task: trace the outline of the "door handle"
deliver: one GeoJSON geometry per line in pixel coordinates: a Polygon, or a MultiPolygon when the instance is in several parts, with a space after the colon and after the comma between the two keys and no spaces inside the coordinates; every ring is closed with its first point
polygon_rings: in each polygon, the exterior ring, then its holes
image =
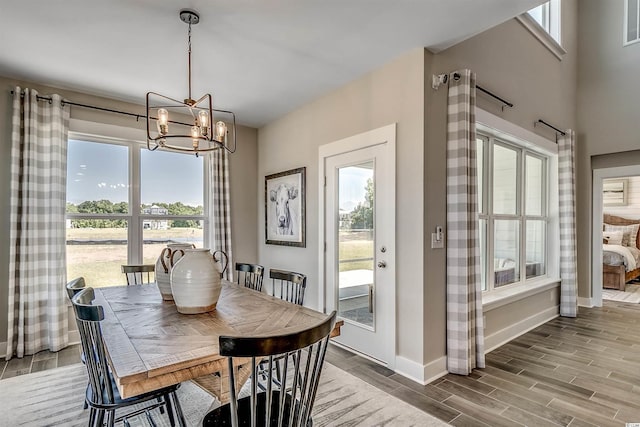
{"type": "Polygon", "coordinates": [[[378,267],[381,268],[386,268],[387,265],[385,261],[379,261],[377,264],[378,267]]]}

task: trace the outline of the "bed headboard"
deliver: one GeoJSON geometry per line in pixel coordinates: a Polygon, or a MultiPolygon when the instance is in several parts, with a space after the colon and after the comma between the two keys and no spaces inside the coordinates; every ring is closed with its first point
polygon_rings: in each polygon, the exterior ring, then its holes
{"type": "MultiPolygon", "coordinates": [[[[625,225],[638,224],[640,223],[640,219],[635,220],[624,218],[618,216],[607,214],[603,214],[603,223],[614,225],[625,225]]],[[[640,250],[640,228],[636,237],[636,247],[640,250]]]]}

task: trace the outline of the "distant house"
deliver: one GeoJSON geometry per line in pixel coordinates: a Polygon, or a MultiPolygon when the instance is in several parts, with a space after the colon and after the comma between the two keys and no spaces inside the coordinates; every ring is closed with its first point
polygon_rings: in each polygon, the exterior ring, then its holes
{"type": "MultiPolygon", "coordinates": [[[[167,230],[169,227],[168,220],[164,219],[160,220],[148,219],[143,220],[143,229],[162,230],[167,230]]],[[[156,205],[152,205],[151,207],[143,208],[142,215],[168,215],[168,209],[160,207],[156,205]]]]}

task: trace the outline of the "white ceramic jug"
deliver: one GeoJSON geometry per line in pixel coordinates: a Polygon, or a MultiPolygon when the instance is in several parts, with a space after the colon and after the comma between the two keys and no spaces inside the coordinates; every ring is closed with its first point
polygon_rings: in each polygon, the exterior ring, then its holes
{"type": "Polygon", "coordinates": [[[172,263],[173,267],[170,274],[171,288],[173,296],[178,312],[185,314],[194,314],[208,312],[215,309],[222,288],[220,267],[208,249],[176,249],[172,255],[172,259],[179,254],[183,254],[177,262],[172,263]]]}
{"type": "MultiPolygon", "coordinates": [[[[155,264],[155,279],[163,300],[169,301],[173,300],[170,281],[171,266],[171,257],[174,252],[179,249],[188,249],[195,248],[194,244],[186,243],[170,243],[162,251],[155,264]]],[[[177,262],[179,258],[175,258],[175,262],[177,262]]]]}

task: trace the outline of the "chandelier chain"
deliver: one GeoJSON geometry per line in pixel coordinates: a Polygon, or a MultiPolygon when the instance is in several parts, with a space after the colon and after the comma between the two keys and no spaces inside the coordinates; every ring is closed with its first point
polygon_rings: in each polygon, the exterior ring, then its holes
{"type": "Polygon", "coordinates": [[[191,103],[192,97],[191,75],[191,55],[192,51],[191,42],[191,31],[192,23],[191,25],[191,20],[190,18],[188,25],[188,97],[191,103]]]}

